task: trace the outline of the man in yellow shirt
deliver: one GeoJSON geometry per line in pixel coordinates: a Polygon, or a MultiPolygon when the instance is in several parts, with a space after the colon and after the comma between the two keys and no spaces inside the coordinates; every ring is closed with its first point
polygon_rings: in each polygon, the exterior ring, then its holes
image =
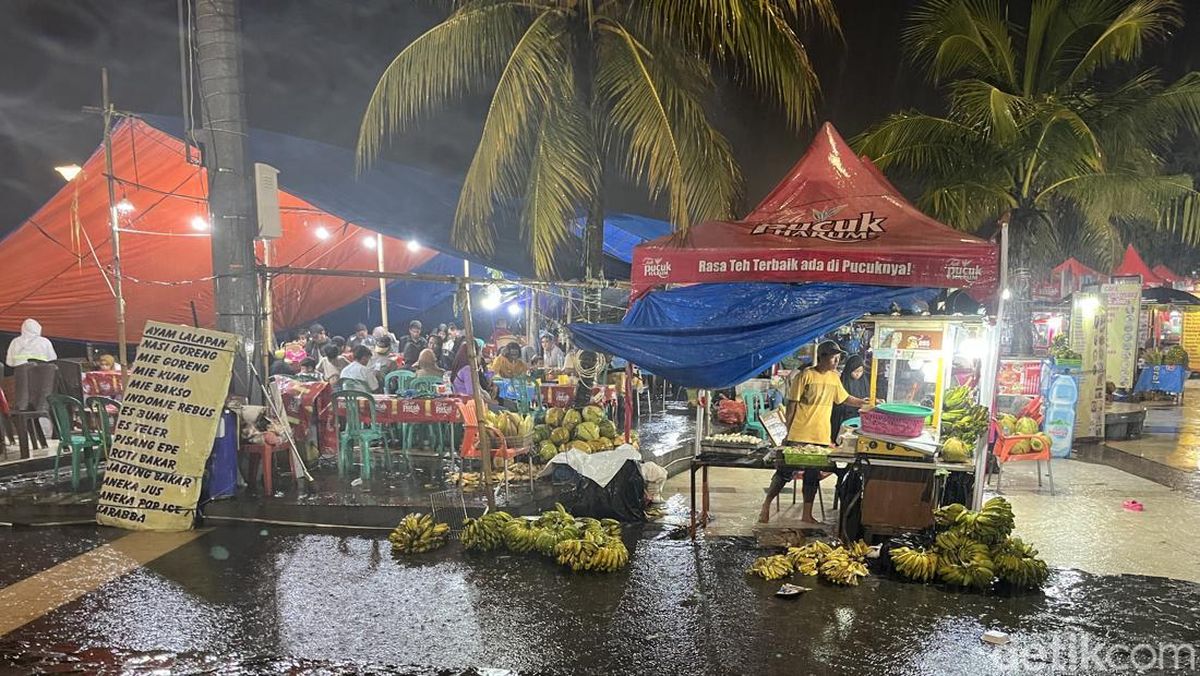
{"type": "MultiPolygon", "coordinates": [[[[834,405],[845,403],[861,407],[867,402],[849,394],[842,385],[837,367],[843,353],[834,341],[824,341],[818,346],[815,365],[802,371],[794,377],[789,389],[786,411],[788,426],[787,444],[792,445],[813,444],[823,446],[832,445],[831,415],[834,405]]],[[[804,470],[802,522],[816,523],[812,513],[813,503],[819,488],[820,470],[804,470]]],[[[795,474],[795,470],[779,469],[774,475],[762,507],[759,522],[766,523],[769,519],[771,503],[795,474]]]]}

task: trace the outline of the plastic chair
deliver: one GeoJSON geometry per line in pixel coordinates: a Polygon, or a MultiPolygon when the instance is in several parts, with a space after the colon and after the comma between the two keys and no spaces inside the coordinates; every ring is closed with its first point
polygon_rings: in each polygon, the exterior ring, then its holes
{"type": "Polygon", "coordinates": [[[361,465],[360,476],[364,482],[371,478],[371,445],[377,443],[383,448],[385,467],[389,466],[388,450],[384,441],[384,432],[378,425],[374,403],[374,398],[369,394],[352,390],[343,390],[333,394],[335,416],[344,420],[337,420],[340,428],[338,464],[339,476],[344,478],[354,460],[353,454],[356,444],[361,452],[361,465]],[[369,413],[370,425],[364,425],[362,421],[362,406],[364,402],[369,413]],[[344,405],[344,410],[339,404],[344,405]]]}
{"type": "Polygon", "coordinates": [[[0,388],[0,454],[7,454],[8,443],[16,443],[16,431],[10,416],[10,408],[4,391],[0,388]]]}
{"type": "Polygon", "coordinates": [[[338,384],[338,391],[354,391],[369,394],[371,391],[368,384],[364,381],[351,378],[340,378],[338,384]]]}
{"type": "MultiPolygon", "coordinates": [[[[453,433],[444,429],[445,425],[441,423],[433,423],[429,424],[404,424],[402,437],[405,449],[410,449],[414,447],[414,438],[418,432],[424,429],[430,432],[430,436],[433,447],[441,453],[447,450],[446,439],[452,439],[453,433]]],[[[416,376],[411,378],[407,384],[407,388],[414,391],[417,397],[437,397],[437,387],[443,383],[442,377],[436,376],[416,376]]]]}
{"type": "Polygon", "coordinates": [[[78,490],[81,463],[89,472],[94,490],[96,486],[98,461],[103,441],[92,429],[85,415],[85,407],[78,399],[66,395],[50,394],[48,400],[52,416],[59,433],[59,442],[54,463],[55,483],[58,479],[60,459],[65,450],[71,454],[72,476],[72,490],[78,490]]]}
{"type": "Polygon", "coordinates": [[[515,395],[518,411],[522,416],[527,415],[532,409],[534,405],[536,397],[535,393],[537,389],[531,380],[525,377],[517,377],[510,379],[510,388],[515,395]]]}
{"type": "MultiPolygon", "coordinates": [[[[466,459],[482,458],[478,446],[480,425],[478,419],[474,402],[459,404],[464,429],[463,440],[460,450],[460,457],[466,459]]],[[[519,449],[513,449],[509,447],[504,436],[496,427],[484,424],[482,427],[492,440],[492,447],[491,456],[493,460],[498,458],[503,460],[504,482],[506,494],[508,490],[508,462],[521,452],[519,449]]],[[[530,476],[531,489],[533,485],[532,470],[530,476]]],[[[532,457],[530,456],[531,471],[532,469],[532,457]]]]}
{"type": "Polygon", "coordinates": [[[30,361],[14,369],[15,397],[10,415],[16,427],[21,458],[29,458],[31,446],[35,445],[39,448],[48,448],[45,433],[40,423],[41,418],[53,420],[47,404],[47,397],[53,393],[58,369],[53,363],[30,361]]]}
{"type": "Polygon", "coordinates": [[[113,422],[120,405],[115,399],[97,395],[89,397],[85,400],[85,405],[91,415],[93,431],[97,437],[102,443],[101,447],[102,459],[106,458],[112,445],[112,436],[113,422]]]}
{"type": "Polygon", "coordinates": [[[408,370],[400,369],[391,372],[386,375],[384,379],[383,392],[386,394],[396,394],[412,388],[411,382],[416,377],[414,372],[408,370]]]}
{"type": "MultiPolygon", "coordinates": [[[[264,492],[267,497],[273,497],[273,474],[275,463],[275,455],[279,453],[287,453],[289,449],[287,442],[278,444],[268,444],[264,443],[254,444],[245,444],[241,447],[241,451],[251,456],[258,456],[264,492]]],[[[341,464],[339,459],[339,470],[341,464]]]]}
{"type": "Polygon", "coordinates": [[[762,392],[743,392],[742,399],[746,406],[747,416],[746,422],[742,430],[743,433],[756,435],[761,439],[767,439],[766,430],[758,418],[760,412],[767,410],[765,398],[762,392]]]}
{"type": "Polygon", "coordinates": [[[422,397],[431,397],[437,395],[437,387],[443,383],[443,378],[439,376],[413,376],[408,380],[406,389],[414,390],[417,396],[422,397]]]}

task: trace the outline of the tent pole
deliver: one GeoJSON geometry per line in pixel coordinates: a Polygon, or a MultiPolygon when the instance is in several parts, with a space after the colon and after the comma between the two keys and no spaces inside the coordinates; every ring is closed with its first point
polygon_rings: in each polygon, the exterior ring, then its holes
{"type": "Polygon", "coordinates": [[[109,97],[108,73],[106,68],[101,68],[102,101],[104,132],[103,134],[111,241],[114,285],[116,300],[116,324],[118,340],[118,360],[122,367],[124,373],[128,373],[129,369],[125,305],[120,248],[120,232],[115,191],[115,180],[113,175],[112,120],[115,112],[109,97]]]}
{"type": "Polygon", "coordinates": [[[624,383],[624,412],[625,416],[624,437],[626,443],[631,443],[631,432],[633,424],[632,405],[632,393],[633,363],[626,359],[624,383]]]}
{"type": "MultiPolygon", "coordinates": [[[[980,393],[989,410],[989,419],[994,418],[996,406],[995,382],[999,366],[1001,334],[1006,321],[1005,317],[1008,276],[1009,240],[1009,218],[1007,214],[1000,220],[1000,288],[995,322],[988,332],[988,346],[985,361],[981,366],[980,393]]],[[[975,448],[975,470],[971,509],[978,510],[982,505],[987,466],[987,446],[985,440],[975,448]]]]}
{"type": "MultiPolygon", "coordinates": [[[[387,280],[381,276],[378,281],[379,286],[381,310],[381,324],[388,330],[390,330],[388,314],[387,284],[387,280]]],[[[376,234],[377,268],[380,273],[385,272],[384,255],[384,239],[381,234],[377,233],[376,234]]]]}
{"type": "Polygon", "coordinates": [[[492,487],[491,443],[485,423],[485,413],[487,409],[483,402],[479,372],[479,355],[475,344],[470,294],[466,282],[460,282],[459,291],[463,310],[465,339],[468,347],[469,366],[473,392],[473,398],[476,410],[477,437],[484,483],[484,491],[489,509],[495,509],[495,500],[492,487]]]}
{"type": "MultiPolygon", "coordinates": [[[[275,340],[274,341],[272,286],[272,276],[267,273],[263,273],[262,291],[263,295],[263,332],[262,337],[263,347],[261,365],[263,369],[262,374],[268,374],[271,356],[274,352],[275,340]]],[[[272,243],[270,239],[262,239],[264,265],[269,266],[271,259],[272,243]]]]}

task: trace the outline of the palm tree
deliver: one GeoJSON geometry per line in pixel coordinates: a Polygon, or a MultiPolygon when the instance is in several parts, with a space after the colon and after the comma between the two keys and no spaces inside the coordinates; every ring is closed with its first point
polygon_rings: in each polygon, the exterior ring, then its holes
{"type": "Polygon", "coordinates": [[[461,0],[446,19],[403,49],[382,74],[364,115],[358,142],[359,167],[365,167],[380,154],[383,142],[469,92],[494,87],[481,138],[459,197],[452,234],[456,246],[484,255],[492,252],[499,209],[519,211],[519,234],[529,245],[538,275],[548,276],[577,216],[587,215],[586,257],[588,277],[598,276],[603,241],[604,189],[612,180],[628,180],[645,189],[652,201],[664,196],[671,221],[680,233],[697,221],[728,215],[741,181],[727,139],[712,126],[703,104],[715,86],[711,72],[714,63],[781,109],[795,129],[811,120],[819,84],[796,28],[808,24],[839,31],[832,0],[461,0]]]}
{"type": "MultiPolygon", "coordinates": [[[[913,112],[895,113],[856,139],[856,147],[886,169],[902,171],[923,188],[918,204],[940,220],[969,231],[1009,214],[1013,245],[1012,266],[1021,269],[1015,295],[1022,300],[1020,280],[1028,278],[1028,267],[1048,264],[1061,244],[1086,246],[1101,264],[1112,263],[1120,248],[1120,224],[1138,221],[1173,231],[1191,243],[1200,238],[1200,218],[1192,176],[1166,172],[1163,158],[1180,133],[1200,131],[1200,74],[1193,72],[1167,84],[1153,71],[1136,67],[1147,43],[1167,38],[1181,23],[1180,4],[1174,0],[1034,0],[1026,20],[1018,24],[1002,0],[926,0],[913,11],[902,39],[911,57],[947,95],[947,112],[944,116],[913,112]]],[[[1016,303],[1013,349],[1027,352],[1027,303],[1016,303]]]]}

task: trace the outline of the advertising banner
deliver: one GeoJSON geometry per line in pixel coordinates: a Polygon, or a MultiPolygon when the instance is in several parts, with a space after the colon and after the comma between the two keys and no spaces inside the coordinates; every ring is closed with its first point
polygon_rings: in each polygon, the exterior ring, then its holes
{"type": "Polygon", "coordinates": [[[1106,379],[1114,383],[1117,388],[1132,389],[1135,380],[1138,348],[1138,331],[1142,282],[1139,276],[1113,278],[1110,283],[1102,285],[1101,291],[1104,301],[1106,320],[1106,379]]]}
{"type": "Polygon", "coordinates": [[[1105,389],[1107,352],[1106,345],[1106,314],[1098,293],[1075,293],[1072,311],[1072,345],[1078,344],[1083,364],[1078,379],[1079,390],[1076,410],[1074,435],[1075,439],[1086,438],[1103,438],[1106,397],[1105,389]]]}
{"type": "Polygon", "coordinates": [[[135,530],[185,530],[191,528],[203,472],[215,438],[221,410],[226,400],[238,338],[232,334],[148,321],[130,374],[114,429],[103,484],[98,500],[97,523],[135,530]]]}
{"type": "Polygon", "coordinates": [[[1190,307],[1183,310],[1181,340],[1181,346],[1187,353],[1189,358],[1188,365],[1189,369],[1195,369],[1200,368],[1200,308],[1190,307]]]}

